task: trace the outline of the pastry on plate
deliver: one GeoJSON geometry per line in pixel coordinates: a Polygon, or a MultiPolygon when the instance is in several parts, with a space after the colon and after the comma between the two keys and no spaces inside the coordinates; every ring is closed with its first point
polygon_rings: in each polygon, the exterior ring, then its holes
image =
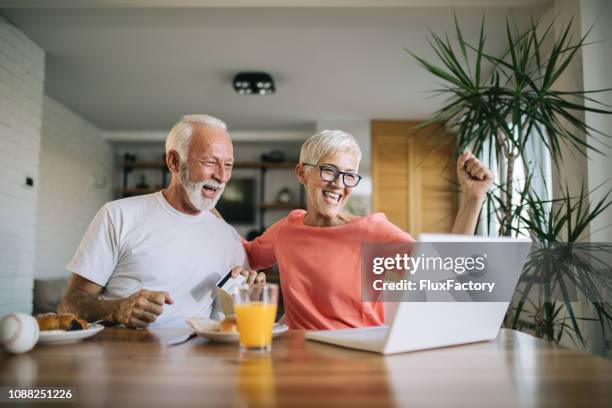
{"type": "Polygon", "coordinates": [[[36,318],[41,331],[60,330],[71,331],[88,329],[89,325],[85,320],[79,318],[75,315],[71,313],[62,313],[58,314],[54,313],[48,313],[46,314],[39,314],[36,318]]]}
{"type": "Polygon", "coordinates": [[[227,333],[238,333],[238,328],[236,318],[235,316],[229,316],[222,320],[219,324],[218,329],[220,332],[227,333]]]}

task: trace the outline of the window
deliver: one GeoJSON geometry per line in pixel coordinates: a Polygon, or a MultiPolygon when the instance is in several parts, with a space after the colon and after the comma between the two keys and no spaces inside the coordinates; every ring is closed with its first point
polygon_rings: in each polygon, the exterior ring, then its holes
{"type": "MultiPolygon", "coordinates": [[[[552,179],[550,153],[535,130],[529,138],[523,153],[514,163],[513,184],[513,206],[520,205],[520,193],[525,187],[527,174],[532,174],[531,190],[542,200],[550,200],[552,196],[552,179]]],[[[506,166],[506,161],[497,157],[495,151],[491,152],[492,146],[485,145],[480,158],[494,173],[494,182],[493,191],[498,192],[500,183],[505,182],[506,166]]],[[[492,207],[488,209],[486,203],[481,214],[480,225],[478,233],[485,235],[495,236],[499,234],[500,223],[494,213],[492,207]],[[487,213],[491,213],[489,218],[487,213]]],[[[525,227],[519,229],[521,235],[529,235],[525,227]]],[[[518,220],[515,220],[514,226],[517,226],[518,220]]]]}

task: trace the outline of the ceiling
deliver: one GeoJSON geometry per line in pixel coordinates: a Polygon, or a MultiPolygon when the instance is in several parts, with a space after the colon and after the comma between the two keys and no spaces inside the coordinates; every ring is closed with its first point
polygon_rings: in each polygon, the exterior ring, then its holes
{"type": "MultiPolygon", "coordinates": [[[[427,117],[442,101],[430,98],[430,91],[438,86],[414,61],[406,49],[430,59],[435,59],[427,42],[428,28],[437,33],[453,32],[453,9],[442,6],[448,2],[438,1],[440,7],[268,7],[280,1],[229,1],[223,3],[235,6],[242,4],[262,7],[205,7],[220,1],[89,1],[90,8],[71,8],[75,1],[45,1],[56,8],[37,8],[38,1],[20,1],[21,8],[4,8],[0,11],[46,52],[46,93],[104,130],[168,129],[183,113],[205,112],[222,118],[235,130],[289,130],[312,129],[316,120],[339,118],[415,119],[427,117]],[[270,96],[238,96],[231,88],[233,74],[244,70],[262,70],[271,73],[276,80],[277,94],[270,96]],[[191,6],[176,8],[162,7],[169,4],[191,6]],[[130,8],[146,3],[157,7],[130,8]]],[[[530,16],[538,17],[547,9],[547,1],[465,1],[455,3],[472,5],[480,3],[493,4],[497,7],[462,7],[455,10],[468,40],[477,38],[481,16],[486,15],[487,41],[492,51],[503,53],[505,16],[511,13],[520,25],[528,23],[530,16]]],[[[324,3],[352,5],[393,4],[420,5],[421,1],[331,1],[324,3]]],[[[0,1],[0,6],[10,6],[17,2],[0,1]]],[[[307,2],[289,1],[296,6],[307,2]]]]}
{"type": "Polygon", "coordinates": [[[179,7],[522,7],[532,7],[552,4],[553,0],[0,0],[0,7],[13,7],[18,8],[31,7],[40,8],[44,7],[83,8],[150,7],[174,8],[179,7]]]}

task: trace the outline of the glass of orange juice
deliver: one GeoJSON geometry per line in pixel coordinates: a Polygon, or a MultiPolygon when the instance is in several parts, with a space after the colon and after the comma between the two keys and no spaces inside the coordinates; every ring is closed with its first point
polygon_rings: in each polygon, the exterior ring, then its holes
{"type": "Polygon", "coordinates": [[[240,349],[242,352],[251,351],[271,351],[272,331],[277,310],[278,294],[278,285],[274,284],[259,284],[257,285],[244,285],[235,289],[234,294],[234,310],[236,315],[240,341],[240,349]]]}

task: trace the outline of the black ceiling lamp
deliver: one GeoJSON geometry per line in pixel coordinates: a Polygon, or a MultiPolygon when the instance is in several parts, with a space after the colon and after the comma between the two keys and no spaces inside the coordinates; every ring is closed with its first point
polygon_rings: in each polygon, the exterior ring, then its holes
{"type": "Polygon", "coordinates": [[[263,72],[240,72],[233,78],[233,87],[236,92],[241,95],[269,95],[275,93],[275,87],[274,82],[270,74],[263,72]]]}

